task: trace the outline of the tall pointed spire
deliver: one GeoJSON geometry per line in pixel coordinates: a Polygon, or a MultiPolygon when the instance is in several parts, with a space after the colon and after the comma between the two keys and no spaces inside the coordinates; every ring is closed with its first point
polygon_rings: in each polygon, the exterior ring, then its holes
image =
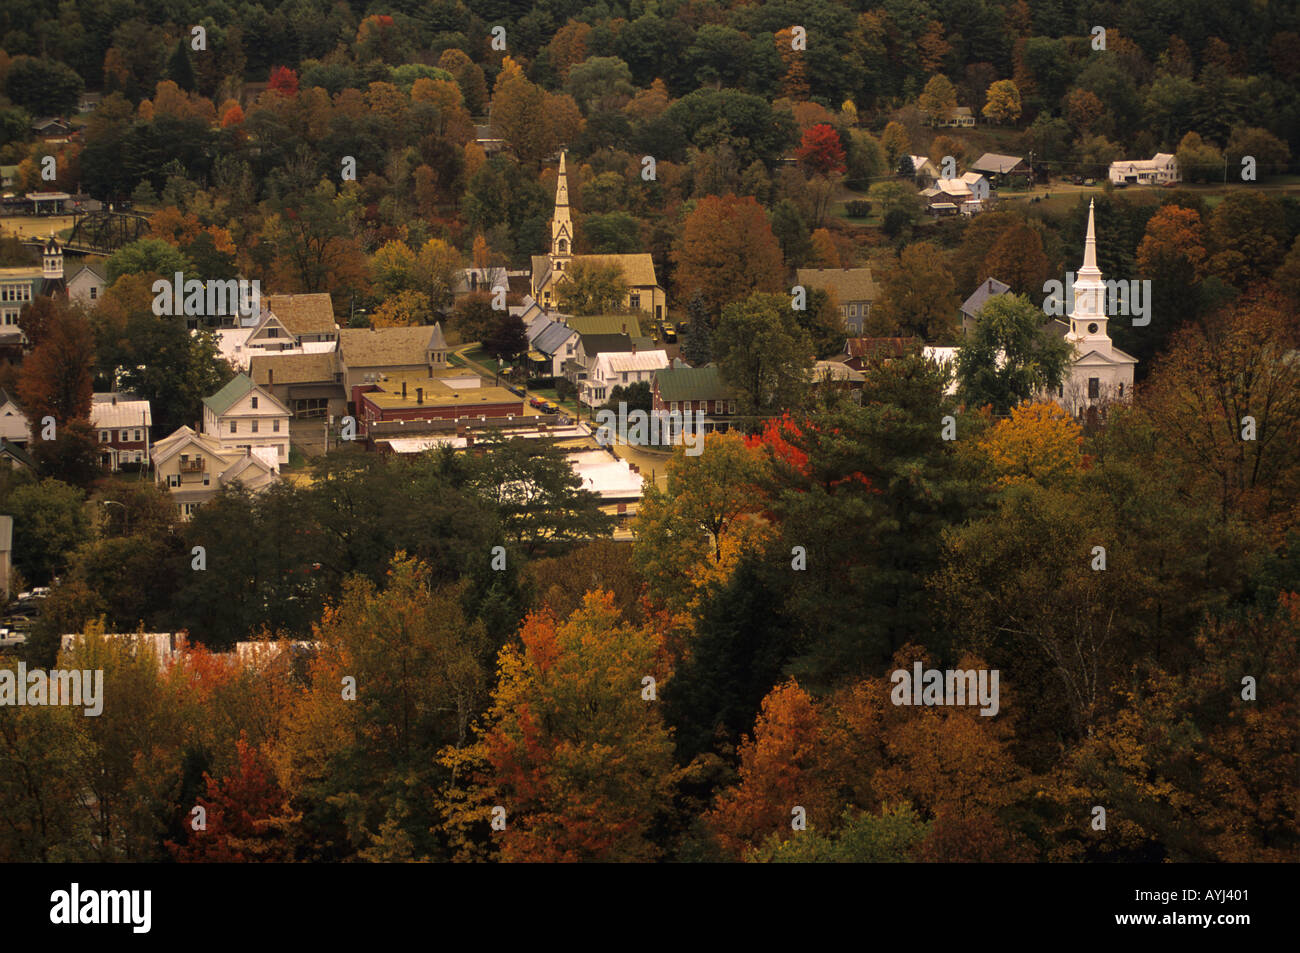
{"type": "Polygon", "coordinates": [[[1094,216],[1095,199],[1091,199],[1090,203],[1085,244],[1084,260],[1081,272],[1088,269],[1097,270],[1094,216]]]}
{"type": "Polygon", "coordinates": [[[551,224],[552,241],[551,246],[552,267],[559,272],[565,269],[564,263],[573,253],[572,246],[573,230],[569,205],[567,178],[567,151],[561,151],[557,183],[555,207],[551,224]]]}
{"type": "Polygon", "coordinates": [[[566,160],[567,150],[561,151],[557,184],[556,201],[556,207],[568,206],[569,202],[568,197],[566,160]]]}

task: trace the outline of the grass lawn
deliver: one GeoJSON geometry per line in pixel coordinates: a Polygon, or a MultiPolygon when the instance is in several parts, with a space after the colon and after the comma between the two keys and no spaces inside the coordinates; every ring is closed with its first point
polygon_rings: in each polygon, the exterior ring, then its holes
{"type": "Polygon", "coordinates": [[[545,388],[529,388],[529,396],[535,395],[559,404],[565,410],[573,416],[578,417],[584,409],[575,399],[564,401],[559,401],[555,387],[547,387],[545,388]]]}
{"type": "Polygon", "coordinates": [[[486,353],[481,347],[475,347],[465,352],[464,356],[468,360],[476,363],[494,373],[498,372],[501,366],[499,362],[486,353]]]}

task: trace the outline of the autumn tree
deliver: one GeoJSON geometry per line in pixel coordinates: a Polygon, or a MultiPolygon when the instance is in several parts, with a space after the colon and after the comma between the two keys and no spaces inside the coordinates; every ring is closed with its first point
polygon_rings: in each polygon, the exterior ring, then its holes
{"type": "Polygon", "coordinates": [[[1219,314],[1213,323],[1188,325],[1173,334],[1169,350],[1157,364],[1144,391],[1142,405],[1151,419],[1161,455],[1177,463],[1188,491],[1210,495],[1224,515],[1237,513],[1255,520],[1266,535],[1276,539],[1289,518],[1300,475],[1300,367],[1287,356],[1296,345],[1294,325],[1280,301],[1267,296],[1247,299],[1219,314]]]}
{"type": "Polygon", "coordinates": [[[762,207],[750,196],[705,196],[686,218],[673,255],[676,266],[675,278],[682,301],[697,293],[702,295],[711,312],[718,313],[726,303],[744,298],[755,292],[778,292],[782,290],[783,260],[781,251],[762,207]]]}
{"type": "Polygon", "coordinates": [[[957,312],[958,301],[949,271],[937,246],[929,242],[918,242],[906,246],[897,260],[879,271],[880,299],[871,310],[867,324],[870,332],[878,336],[915,336],[927,341],[943,341],[951,339],[955,333],[954,316],[957,312]]]}
{"type": "Polygon", "coordinates": [[[886,126],[881,137],[881,144],[885,152],[889,168],[892,170],[897,168],[900,158],[908,153],[910,148],[910,139],[906,127],[895,121],[891,121],[886,126]]]}
{"type": "Polygon", "coordinates": [[[793,835],[792,820],[796,806],[803,809],[808,828],[815,830],[832,825],[839,817],[841,806],[836,799],[834,786],[824,773],[823,731],[822,716],[812,697],[793,680],[775,687],[764,700],[752,737],[745,738],[740,748],[739,783],[721,793],[705,822],[725,852],[738,859],[773,836],[784,841],[793,835]]]}
{"type": "Polygon", "coordinates": [[[1013,80],[1003,79],[993,83],[987,90],[987,100],[983,110],[983,115],[999,124],[1016,122],[1021,116],[1021,102],[1020,91],[1013,80]]]}
{"type": "Polygon", "coordinates": [[[431,588],[429,566],[403,553],[396,554],[383,590],[361,576],[348,579],[338,604],[327,608],[314,632],[322,647],[311,673],[311,688],[293,704],[282,749],[278,752],[289,792],[311,798],[317,810],[303,819],[309,833],[334,830],[365,858],[377,860],[414,859],[437,855],[441,849],[434,830],[441,819],[436,803],[448,778],[434,757],[445,746],[460,747],[470,743],[470,723],[486,694],[485,654],[489,651],[482,622],[465,618],[462,586],[431,588]]]}
{"type": "Polygon", "coordinates": [[[653,632],[621,620],[610,593],[591,592],[578,610],[562,622],[546,614],[530,614],[519,634],[519,645],[506,645],[498,659],[498,679],[477,746],[488,766],[486,792],[506,810],[505,829],[497,835],[502,860],[546,862],[599,861],[642,861],[656,858],[663,848],[653,840],[654,825],[667,811],[680,774],[672,762],[672,743],[656,703],[645,699],[652,678],[657,693],[671,676],[660,656],[659,642],[653,632]]]}
{"type": "Polygon", "coordinates": [[[633,528],[634,538],[633,559],[653,596],[662,604],[675,609],[684,609],[711,580],[727,577],[742,552],[763,537],[763,527],[755,518],[762,501],[758,488],[765,471],[765,457],[737,434],[705,434],[701,454],[688,457],[685,446],[677,446],[666,468],[667,483],[664,489],[648,482],[633,528]]]}
{"type": "Polygon", "coordinates": [[[236,765],[230,774],[219,779],[205,773],[206,796],[197,799],[197,805],[205,810],[204,827],[190,832],[185,844],[169,842],[168,846],[177,861],[229,863],[264,862],[285,862],[293,859],[291,832],[297,819],[290,809],[288,794],[277,783],[272,769],[258,749],[242,738],[237,742],[236,765]]]}
{"type": "Polygon", "coordinates": [[[985,433],[979,443],[980,453],[986,458],[996,474],[996,485],[1006,486],[1030,482],[1046,484],[1077,472],[1082,464],[1082,430],[1058,403],[1050,402],[1023,403],[1011,409],[1010,418],[999,421],[985,433]]]}
{"type": "Polygon", "coordinates": [[[49,415],[60,429],[76,419],[89,417],[92,391],[92,372],[95,356],[94,337],[87,318],[69,310],[50,316],[45,323],[43,339],[23,364],[17,387],[19,397],[35,429],[39,431],[42,419],[49,415]]]}
{"type": "Polygon", "coordinates": [[[803,133],[796,155],[801,163],[811,172],[823,175],[834,173],[842,173],[846,170],[844,145],[834,127],[824,123],[820,123],[807,128],[803,133]]]}
{"type": "Polygon", "coordinates": [[[721,319],[711,335],[710,348],[717,359],[723,378],[737,391],[741,413],[763,415],[800,407],[806,397],[810,370],[815,358],[814,344],[807,330],[801,326],[788,298],[784,295],[755,292],[742,301],[735,301],[723,307],[721,319]]]}
{"type": "Polygon", "coordinates": [[[1050,267],[1039,232],[1026,222],[1016,222],[1000,232],[985,258],[981,271],[985,276],[996,277],[1009,285],[1013,293],[1032,297],[1041,294],[1048,276],[1050,267]]]}
{"type": "Polygon", "coordinates": [[[936,74],[929,79],[918,99],[918,106],[925,117],[932,123],[944,118],[957,104],[956,87],[942,74],[936,74]]]}

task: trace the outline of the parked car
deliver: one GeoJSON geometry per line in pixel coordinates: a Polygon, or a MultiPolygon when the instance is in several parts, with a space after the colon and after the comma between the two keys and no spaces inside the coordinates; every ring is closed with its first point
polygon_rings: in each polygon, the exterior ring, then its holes
{"type": "Polygon", "coordinates": [[[546,402],[542,397],[534,396],[529,399],[529,405],[536,409],[542,409],[546,402]]]}
{"type": "Polygon", "coordinates": [[[669,342],[675,342],[677,335],[676,329],[674,325],[666,322],[662,327],[664,339],[669,342]]]}

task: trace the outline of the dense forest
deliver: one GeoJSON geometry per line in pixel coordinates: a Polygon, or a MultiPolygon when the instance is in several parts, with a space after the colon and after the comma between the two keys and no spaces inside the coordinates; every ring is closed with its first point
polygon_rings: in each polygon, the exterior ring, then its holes
{"type": "MultiPolygon", "coordinates": [[[[0,472],[0,510],[15,516],[15,568],[30,585],[57,581],[23,660],[104,670],[110,694],[99,718],[63,708],[6,709],[0,721],[0,860],[1296,861],[1300,743],[1300,201],[1292,191],[1300,145],[1300,8],[1278,3],[889,0],[882,2],[382,3],[65,0],[0,9],[0,162],[17,166],[15,191],[57,186],[146,214],[149,234],[106,257],[107,291],[92,307],[38,300],[20,318],[33,350],[0,370],[0,383],[35,417],[54,416],[62,436],[37,448],[38,474],[0,472]],[[258,277],[267,291],[329,292],[342,324],[445,324],[453,344],[510,337],[482,295],[454,301],[455,274],[466,265],[523,267],[546,250],[562,148],[581,252],[651,254],[691,363],[715,362],[737,391],[746,426],[665,459],[622,543],[558,454],[503,441],[481,454],[433,452],[403,461],[343,446],[260,495],[231,487],[183,523],[161,487],[100,482],[86,420],[92,391],[119,385],[152,401],[160,435],[198,418],[202,400],[232,377],[212,341],[151,310],[156,276],[258,277]],[[1079,267],[1091,199],[1102,273],[1151,283],[1151,323],[1110,322],[1115,344],[1137,358],[1138,393],[1096,425],[1036,399],[1067,357],[1040,345],[1044,283],[1079,267]],[[990,276],[1011,287],[953,369],[908,353],[867,359],[859,394],[811,386],[809,368],[846,346],[833,297],[790,305],[796,268],[872,267],[880,291],[864,333],[944,345],[960,340],[960,302],[990,276]],[[911,156],[968,164],[986,151],[1031,156],[1040,191],[969,218],[927,219],[911,156]],[[890,672],[914,665],[1001,672],[1000,712],[891,704],[890,672]],[[1048,195],[1052,183],[1160,152],[1178,156],[1180,188],[1048,195]],[[167,666],[98,635],[184,631],[190,641],[167,666]],[[223,653],[249,639],[281,640],[284,652],[253,667],[223,653]],[[33,119],[70,116],[66,142],[38,138],[33,119]],[[954,105],[980,118],[973,128],[935,128],[954,105]],[[77,631],[83,646],[59,654],[59,636],[77,631]],[[527,506],[502,488],[527,485],[527,506]]],[[[609,275],[579,273],[562,303],[579,313],[609,310],[609,275]]],[[[30,260],[21,243],[3,241],[4,264],[30,260]]]]}

